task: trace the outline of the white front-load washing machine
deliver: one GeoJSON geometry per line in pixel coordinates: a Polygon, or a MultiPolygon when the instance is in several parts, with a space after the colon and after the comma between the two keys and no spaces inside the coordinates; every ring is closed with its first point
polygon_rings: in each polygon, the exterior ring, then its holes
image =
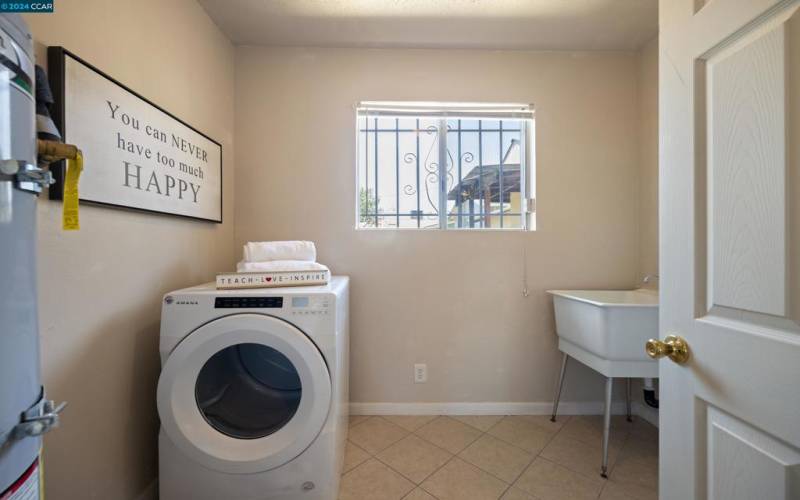
{"type": "Polygon", "coordinates": [[[159,436],[159,487],[161,500],[263,500],[333,500],[337,497],[347,429],[349,324],[348,315],[348,277],[333,277],[327,286],[233,290],[218,290],[211,284],[170,292],[163,299],[160,344],[162,368],[157,391],[157,402],[161,425],[159,436]]]}

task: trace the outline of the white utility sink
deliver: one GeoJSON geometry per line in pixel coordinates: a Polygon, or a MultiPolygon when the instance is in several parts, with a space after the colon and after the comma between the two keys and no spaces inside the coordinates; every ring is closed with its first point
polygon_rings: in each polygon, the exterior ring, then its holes
{"type": "Polygon", "coordinates": [[[658,292],[654,290],[638,289],[634,290],[552,290],[548,291],[554,298],[555,318],[560,350],[608,377],[658,377],[658,363],[646,356],[645,345],[648,339],[658,338],[658,292]]]}
{"type": "Polygon", "coordinates": [[[631,422],[631,378],[645,378],[650,379],[658,377],[658,363],[646,356],[645,345],[648,339],[658,338],[658,291],[643,289],[630,290],[551,290],[547,292],[553,295],[557,335],[559,339],[559,348],[564,354],[555,394],[551,420],[556,421],[557,411],[569,358],[573,358],[603,374],[606,378],[605,386],[601,473],[602,477],[607,477],[613,379],[618,378],[627,378],[626,397],[628,422],[631,422]]]}

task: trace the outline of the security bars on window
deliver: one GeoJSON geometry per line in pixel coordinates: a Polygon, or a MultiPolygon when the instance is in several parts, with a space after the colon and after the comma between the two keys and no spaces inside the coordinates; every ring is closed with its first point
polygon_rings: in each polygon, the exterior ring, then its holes
{"type": "Polygon", "coordinates": [[[479,229],[533,229],[532,171],[530,164],[533,116],[528,106],[519,105],[473,104],[446,105],[431,103],[361,103],[358,108],[357,124],[358,150],[357,228],[479,229]]]}

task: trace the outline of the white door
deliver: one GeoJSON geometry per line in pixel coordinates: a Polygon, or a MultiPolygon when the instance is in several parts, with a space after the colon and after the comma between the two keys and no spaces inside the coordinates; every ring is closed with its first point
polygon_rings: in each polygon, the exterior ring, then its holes
{"type": "Polygon", "coordinates": [[[315,344],[301,331],[285,321],[261,314],[235,314],[207,323],[194,331],[178,344],[170,354],[162,370],[157,391],[158,410],[163,429],[171,441],[184,453],[205,467],[224,472],[245,474],[269,470],[289,462],[305,450],[319,434],[327,419],[331,401],[331,382],[325,361],[315,344]]]}
{"type": "Polygon", "coordinates": [[[660,361],[661,397],[660,499],[665,500],[709,499],[722,500],[800,499],[800,17],[798,1],[760,0],[660,0],[660,148],[661,334],[682,336],[688,343],[691,358],[683,365],[666,358],[660,361]]]}

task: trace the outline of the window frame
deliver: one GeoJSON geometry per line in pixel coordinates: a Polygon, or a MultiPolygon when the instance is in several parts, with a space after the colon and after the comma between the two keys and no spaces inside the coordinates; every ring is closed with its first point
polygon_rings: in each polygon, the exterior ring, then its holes
{"type": "MultiPolygon", "coordinates": [[[[393,231],[485,231],[489,232],[508,231],[527,232],[536,230],[536,204],[535,113],[533,105],[498,103],[451,103],[384,101],[361,101],[355,107],[355,230],[360,231],[388,230],[393,231]],[[435,118],[437,126],[438,162],[438,227],[395,227],[363,226],[361,222],[361,184],[362,178],[360,153],[362,128],[361,119],[384,118],[435,118]],[[447,138],[448,134],[447,123],[451,119],[499,120],[501,129],[503,120],[518,121],[520,125],[520,227],[448,227],[447,194],[447,138]]],[[[502,201],[501,197],[500,221],[503,220],[502,201]]],[[[464,216],[459,213],[457,220],[459,225],[464,216]]],[[[503,159],[501,153],[500,164],[502,170],[503,159]]],[[[499,138],[502,145],[502,130],[499,138]]],[[[370,134],[367,126],[366,138],[370,134]]]]}

